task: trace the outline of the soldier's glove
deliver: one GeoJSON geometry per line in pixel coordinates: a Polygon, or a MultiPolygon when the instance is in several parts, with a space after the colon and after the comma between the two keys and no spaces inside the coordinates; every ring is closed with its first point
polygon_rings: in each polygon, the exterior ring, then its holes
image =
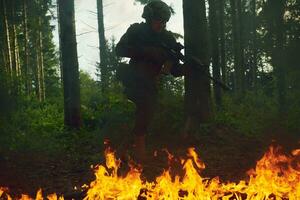
{"type": "Polygon", "coordinates": [[[191,66],[187,65],[188,64],[183,64],[182,69],[182,75],[184,76],[188,76],[192,74],[192,71],[191,66]]]}
{"type": "Polygon", "coordinates": [[[191,73],[191,69],[188,65],[184,64],[176,64],[174,65],[173,65],[170,71],[173,76],[177,77],[190,75],[192,72],[191,73]]]}
{"type": "Polygon", "coordinates": [[[172,67],[174,66],[174,62],[173,61],[168,59],[168,60],[165,61],[162,67],[161,72],[161,73],[166,74],[170,74],[171,72],[172,67]]]}
{"type": "Polygon", "coordinates": [[[142,50],[142,52],[146,59],[153,60],[157,62],[159,62],[164,63],[168,56],[167,52],[162,48],[160,47],[144,47],[142,50]]]}

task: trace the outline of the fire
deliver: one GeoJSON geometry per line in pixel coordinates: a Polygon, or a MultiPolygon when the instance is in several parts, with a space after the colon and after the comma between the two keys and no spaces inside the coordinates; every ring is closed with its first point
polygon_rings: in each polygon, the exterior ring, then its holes
{"type": "MultiPolygon", "coordinates": [[[[1,199],[5,197],[4,196],[3,194],[5,194],[7,200],[12,200],[11,196],[8,194],[6,193],[8,193],[8,189],[6,188],[1,188],[0,186],[0,197],[1,199]]],[[[47,199],[50,200],[64,200],[64,198],[62,197],[57,197],[57,195],[55,194],[51,194],[47,196],[47,199]]],[[[36,200],[42,200],[44,199],[42,194],[42,190],[40,188],[37,193],[35,198],[34,199],[36,200]]],[[[30,196],[23,194],[22,193],[21,198],[18,199],[20,200],[34,200],[30,196]]]]}
{"type": "Polygon", "coordinates": [[[251,170],[247,173],[250,175],[249,187],[247,188],[247,192],[252,195],[254,195],[257,193],[263,196],[269,196],[272,194],[275,196],[291,199],[300,199],[300,153],[299,149],[292,152],[292,156],[287,156],[280,153],[280,148],[271,148],[264,156],[259,162],[258,160],[255,170],[251,170]]]}
{"type": "Polygon", "coordinates": [[[143,183],[140,178],[141,174],[141,171],[132,167],[125,177],[118,177],[118,171],[120,164],[120,160],[116,159],[113,152],[107,150],[105,154],[106,156],[106,167],[100,165],[96,167],[95,175],[96,177],[95,181],[92,182],[85,198],[86,200],[91,199],[116,199],[117,197],[121,199],[133,199],[138,197],[141,189],[143,187],[143,183]]]}
{"type": "MultiPolygon", "coordinates": [[[[292,200],[300,200],[300,149],[295,150],[289,155],[281,153],[280,148],[270,147],[269,151],[258,161],[256,167],[248,172],[249,176],[247,180],[243,180],[238,183],[223,183],[217,178],[210,179],[201,177],[201,172],[205,167],[204,163],[201,161],[193,148],[188,149],[188,154],[186,159],[181,159],[182,168],[185,172],[183,176],[178,176],[172,177],[170,169],[165,171],[153,182],[144,181],[141,177],[141,169],[131,166],[129,172],[124,176],[118,176],[121,161],[117,159],[112,151],[108,150],[105,152],[106,158],[106,165],[99,165],[95,167],[95,180],[90,183],[84,200],[120,199],[125,200],[141,199],[158,200],[162,199],[167,200],[220,200],[283,200],[287,199],[292,200]]],[[[0,188],[0,197],[6,197],[6,199],[12,199],[8,194],[8,188],[0,188]]],[[[58,197],[55,193],[46,197],[50,200],[63,200],[63,197],[58,197]]],[[[35,200],[43,199],[41,190],[38,190],[35,200]]],[[[32,199],[26,195],[22,195],[20,199],[25,200],[32,199]]],[[[175,158],[168,153],[169,160],[175,158]]]]}

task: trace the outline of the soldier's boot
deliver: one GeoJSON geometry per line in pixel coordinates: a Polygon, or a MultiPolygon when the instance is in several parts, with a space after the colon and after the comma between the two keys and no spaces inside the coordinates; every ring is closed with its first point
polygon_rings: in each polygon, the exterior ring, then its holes
{"type": "Polygon", "coordinates": [[[120,145],[118,149],[118,154],[120,158],[120,160],[124,163],[128,163],[128,162],[130,159],[130,153],[129,153],[132,147],[132,141],[126,140],[124,141],[120,144],[120,145]]]}
{"type": "Polygon", "coordinates": [[[147,158],[146,151],[146,146],[145,135],[137,135],[134,137],[134,141],[133,150],[134,150],[133,155],[134,153],[134,158],[135,158],[137,162],[141,162],[143,163],[146,159],[147,158]]]}
{"type": "Polygon", "coordinates": [[[183,129],[182,128],[181,133],[180,135],[183,140],[187,139],[191,134],[190,131],[191,133],[191,126],[192,124],[191,119],[189,116],[185,122],[183,129]]]}

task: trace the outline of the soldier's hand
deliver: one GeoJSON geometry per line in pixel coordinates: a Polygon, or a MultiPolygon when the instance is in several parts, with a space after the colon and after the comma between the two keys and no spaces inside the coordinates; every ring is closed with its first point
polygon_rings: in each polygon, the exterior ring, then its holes
{"type": "Polygon", "coordinates": [[[166,61],[163,65],[161,71],[161,73],[166,74],[170,74],[172,68],[174,64],[175,63],[171,60],[166,60],[166,61]]]}
{"type": "Polygon", "coordinates": [[[159,47],[144,47],[143,49],[143,53],[147,59],[152,59],[158,62],[164,62],[167,58],[167,53],[163,48],[159,47]]]}
{"type": "Polygon", "coordinates": [[[182,68],[182,72],[183,76],[187,76],[191,75],[192,71],[191,66],[187,65],[188,64],[183,64],[182,68]]]}

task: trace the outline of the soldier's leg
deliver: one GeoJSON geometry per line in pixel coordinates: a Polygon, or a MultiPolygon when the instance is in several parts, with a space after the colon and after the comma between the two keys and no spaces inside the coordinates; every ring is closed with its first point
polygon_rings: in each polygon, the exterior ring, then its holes
{"type": "Polygon", "coordinates": [[[147,132],[147,130],[150,122],[152,118],[153,113],[151,107],[152,109],[152,106],[146,103],[138,103],[140,104],[136,104],[136,112],[135,125],[133,131],[134,135],[140,135],[138,136],[145,135],[147,132]]]}
{"type": "Polygon", "coordinates": [[[153,115],[154,108],[154,104],[155,103],[148,99],[140,102],[136,102],[136,112],[135,125],[133,130],[134,138],[134,146],[135,152],[137,159],[142,160],[140,161],[145,160],[146,154],[146,136],[148,129],[150,123],[153,115]]]}

